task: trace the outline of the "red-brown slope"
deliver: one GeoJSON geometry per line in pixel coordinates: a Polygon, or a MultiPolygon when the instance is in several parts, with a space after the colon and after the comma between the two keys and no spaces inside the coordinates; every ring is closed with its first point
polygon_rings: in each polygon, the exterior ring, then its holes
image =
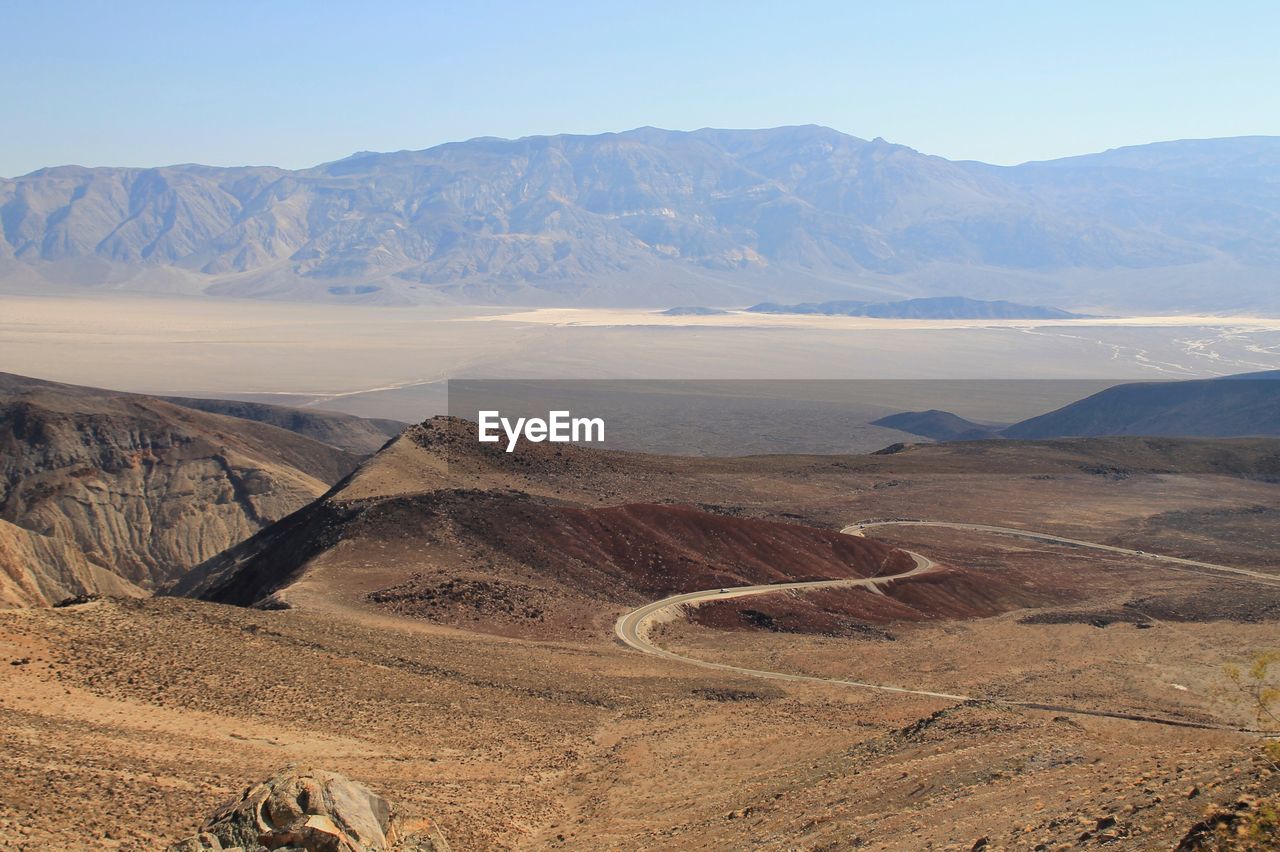
{"type": "Polygon", "coordinates": [[[940,566],[932,572],[882,584],[876,593],[863,588],[818,590],[799,596],[764,596],[711,602],[696,609],[690,616],[695,623],[719,629],[764,629],[774,631],[844,636],[863,635],[888,636],[884,631],[870,626],[944,619],[984,618],[1020,608],[1046,605],[1073,598],[1062,590],[1035,586],[1024,578],[940,566]]]}
{"type": "Polygon", "coordinates": [[[587,627],[615,608],[678,592],[734,585],[894,574],[910,570],[914,562],[906,554],[880,542],[799,525],[718,515],[678,505],[636,504],[604,508],[584,508],[550,502],[518,492],[449,490],[359,502],[321,501],[200,568],[175,589],[175,593],[244,606],[289,599],[289,587],[307,576],[310,588],[328,589],[337,596],[359,594],[366,600],[401,613],[447,622],[463,621],[505,630],[521,627],[543,630],[587,627]]]}
{"type": "Polygon", "coordinates": [[[483,512],[458,516],[460,526],[497,552],[579,588],[610,596],[624,589],[655,596],[723,586],[884,575],[909,571],[914,563],[907,554],[875,541],[800,525],[719,515],[677,505],[636,504],[596,509],[544,505],[527,499],[510,499],[493,515],[483,512]]]}

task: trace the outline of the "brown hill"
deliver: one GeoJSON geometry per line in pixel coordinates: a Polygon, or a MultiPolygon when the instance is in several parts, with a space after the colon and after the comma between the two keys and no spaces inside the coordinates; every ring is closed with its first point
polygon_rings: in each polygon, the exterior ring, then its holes
{"type": "Polygon", "coordinates": [[[563,478],[585,483],[624,480],[661,458],[536,445],[510,455],[474,444],[461,422],[439,419],[414,427],[332,493],[191,572],[176,583],[170,593],[235,604],[270,606],[306,600],[309,593],[362,600],[397,612],[446,622],[482,621],[492,629],[542,632],[596,626],[597,612],[674,593],[724,586],[811,579],[871,576],[908,570],[913,563],[907,555],[881,543],[800,524],[726,515],[680,505],[633,502],[604,507],[588,505],[599,498],[562,487],[563,478]]]}
{"type": "Polygon", "coordinates": [[[329,591],[339,588],[400,613],[440,621],[483,620],[493,627],[519,625],[524,628],[578,627],[593,623],[592,610],[712,587],[814,579],[872,576],[909,570],[912,564],[908,556],[881,543],[796,524],[727,517],[682,506],[642,504],[595,508],[561,505],[513,491],[444,490],[427,494],[347,504],[338,492],[218,557],[180,580],[173,592],[225,603],[270,606],[295,599],[288,590],[317,566],[330,582],[329,591]],[[348,555],[375,552],[386,557],[386,563],[374,565],[348,555]]]}
{"type": "Polygon", "coordinates": [[[45,604],[83,593],[134,593],[169,580],[311,501],[353,468],[359,459],[348,452],[270,425],[198,411],[144,396],[39,381],[6,374],[0,377],[0,519],[14,526],[4,533],[3,600],[10,604],[45,604]]]}
{"type": "MultiPolygon", "coordinates": [[[[1190,474],[1268,481],[1280,473],[1274,440],[1202,441],[1127,438],[1025,442],[1006,441],[908,447],[889,455],[690,459],[594,450],[566,445],[524,444],[513,454],[475,442],[471,423],[439,417],[408,430],[323,499],[193,570],[171,588],[169,593],[243,605],[375,606],[436,621],[514,632],[600,629],[618,607],[681,591],[785,580],[893,573],[908,567],[896,551],[830,531],[859,516],[912,516],[923,507],[898,506],[902,481],[947,483],[959,476],[1014,475],[1033,483],[1190,474]],[[870,482],[877,508],[858,509],[839,495],[853,482],[870,482]],[[781,511],[791,493],[795,507],[814,506],[814,514],[781,511]]],[[[806,631],[829,632],[834,624],[982,618],[1013,609],[1074,600],[1071,591],[1052,584],[1036,590],[982,573],[950,571],[888,585],[883,596],[864,592],[811,596],[804,602],[769,601],[769,609],[806,631]]],[[[728,627],[741,610],[730,607],[723,616],[707,608],[706,622],[728,627]]]]}

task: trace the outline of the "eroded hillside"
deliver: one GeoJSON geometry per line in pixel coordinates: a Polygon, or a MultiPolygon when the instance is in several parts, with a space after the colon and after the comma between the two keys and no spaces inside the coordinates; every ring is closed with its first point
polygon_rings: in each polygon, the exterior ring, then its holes
{"type": "Polygon", "coordinates": [[[49,604],[69,596],[88,593],[135,593],[174,579],[188,569],[310,502],[353,469],[359,457],[337,448],[270,425],[198,411],[152,398],[6,376],[0,388],[0,519],[6,522],[5,601],[11,604],[49,604]]]}

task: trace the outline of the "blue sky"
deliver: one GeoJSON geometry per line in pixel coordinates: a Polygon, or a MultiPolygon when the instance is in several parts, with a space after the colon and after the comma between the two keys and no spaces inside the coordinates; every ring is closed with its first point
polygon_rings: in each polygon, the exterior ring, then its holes
{"type": "Polygon", "coordinates": [[[470,137],[620,130],[646,124],[681,129],[819,123],[866,138],[879,136],[943,156],[1009,164],[1173,138],[1280,133],[1280,5],[1272,2],[818,2],[457,2],[104,2],[1,1],[0,174],[13,176],[50,164],[153,165],[182,162],[308,166],[362,150],[417,148],[470,137]]]}

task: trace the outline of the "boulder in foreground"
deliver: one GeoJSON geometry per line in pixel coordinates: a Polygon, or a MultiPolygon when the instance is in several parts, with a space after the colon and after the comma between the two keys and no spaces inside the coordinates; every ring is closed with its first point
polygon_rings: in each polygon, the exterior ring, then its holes
{"type": "Polygon", "coordinates": [[[388,801],[361,784],[330,771],[306,768],[291,768],[269,780],[250,787],[238,800],[222,806],[204,823],[200,832],[170,847],[170,852],[259,852],[263,850],[289,850],[293,852],[445,852],[449,849],[440,832],[426,820],[409,821],[388,801]]]}

